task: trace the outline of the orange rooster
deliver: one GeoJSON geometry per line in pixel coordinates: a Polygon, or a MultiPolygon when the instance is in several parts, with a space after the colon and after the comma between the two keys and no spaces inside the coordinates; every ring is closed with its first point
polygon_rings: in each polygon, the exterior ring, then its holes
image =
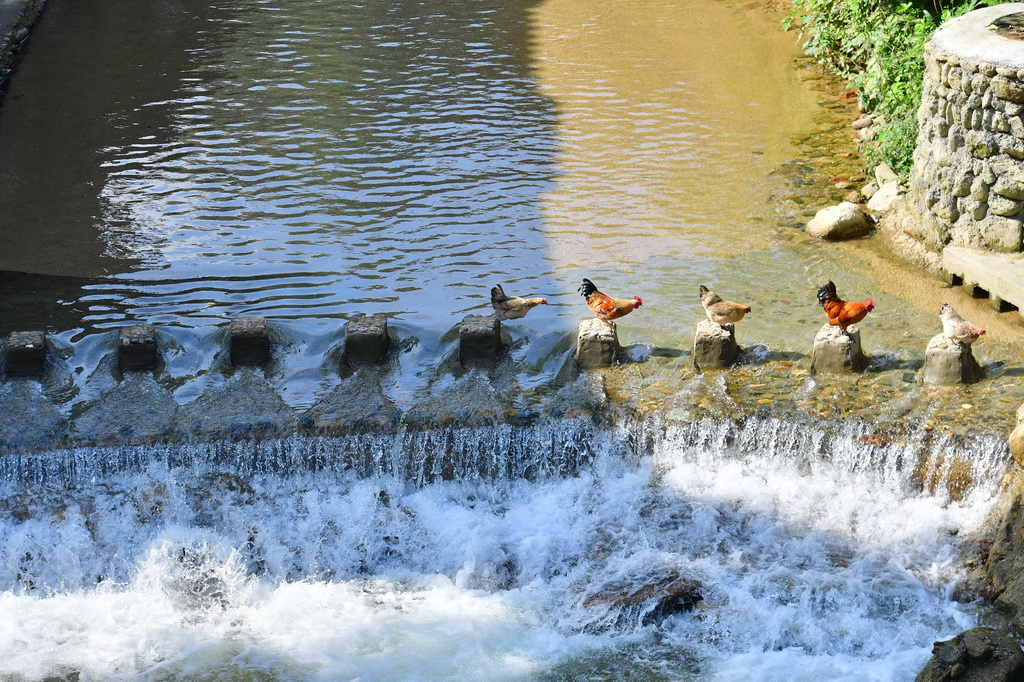
{"type": "Polygon", "coordinates": [[[613,320],[620,318],[638,308],[643,304],[642,299],[635,295],[632,300],[612,298],[598,291],[593,282],[585,278],[578,290],[586,300],[588,306],[598,319],[606,323],[611,324],[613,320]]]}
{"type": "Polygon", "coordinates": [[[849,336],[848,327],[862,320],[870,312],[874,309],[874,302],[870,298],[863,302],[850,302],[840,299],[837,294],[835,284],[830,280],[828,283],[819,287],[817,297],[827,316],[830,325],[840,327],[844,334],[849,336]]]}

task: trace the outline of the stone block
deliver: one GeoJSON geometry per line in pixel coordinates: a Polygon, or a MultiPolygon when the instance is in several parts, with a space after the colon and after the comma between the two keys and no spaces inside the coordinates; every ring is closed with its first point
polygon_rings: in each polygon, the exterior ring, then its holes
{"type": "Polygon", "coordinates": [[[12,332],[7,338],[5,344],[5,352],[7,373],[12,376],[38,376],[43,374],[45,368],[46,352],[46,345],[45,332],[39,331],[28,331],[24,332],[12,332]]]}
{"type": "Polygon", "coordinates": [[[969,344],[962,344],[947,338],[941,333],[933,337],[927,345],[925,365],[922,371],[922,380],[926,383],[945,385],[964,383],[972,383],[981,380],[981,369],[974,357],[969,344]]]}
{"type": "Polygon", "coordinates": [[[812,371],[816,373],[827,373],[856,372],[862,370],[867,360],[862,353],[859,330],[855,327],[848,328],[849,334],[844,334],[839,327],[826,324],[819,331],[814,340],[811,363],[812,371]]]}
{"type": "Polygon", "coordinates": [[[118,366],[121,371],[151,370],[156,367],[158,360],[158,348],[154,326],[149,324],[141,324],[120,328],[118,335],[118,366]]]}
{"type": "Polygon", "coordinates": [[[381,364],[385,359],[390,345],[390,338],[388,332],[387,317],[383,314],[377,314],[369,315],[359,314],[352,317],[344,326],[345,341],[344,360],[351,365],[381,364]]]}
{"type": "Polygon", "coordinates": [[[232,318],[230,325],[230,336],[229,341],[230,359],[233,366],[252,365],[264,365],[270,360],[270,343],[267,320],[263,317],[253,316],[232,318]]]}
{"type": "Polygon", "coordinates": [[[613,366],[618,358],[621,351],[618,340],[616,327],[614,323],[608,324],[594,318],[582,321],[579,328],[576,352],[576,361],[579,366],[585,369],[613,366]]]}
{"type": "Polygon", "coordinates": [[[738,356],[738,348],[735,337],[735,324],[720,325],[710,320],[703,320],[697,326],[695,334],[693,354],[693,364],[698,369],[723,368],[733,366],[738,356]]]}
{"type": "Polygon", "coordinates": [[[1018,309],[1016,305],[994,294],[991,294],[988,300],[990,307],[1000,313],[1009,312],[1018,309]]]}
{"type": "Polygon", "coordinates": [[[988,298],[988,291],[983,288],[976,283],[967,281],[965,280],[962,285],[962,289],[965,294],[975,299],[988,298]]]}
{"type": "Polygon", "coordinates": [[[495,365],[502,348],[500,336],[500,322],[492,315],[468,315],[462,321],[459,328],[459,355],[460,363],[464,366],[489,367],[495,365]]]}

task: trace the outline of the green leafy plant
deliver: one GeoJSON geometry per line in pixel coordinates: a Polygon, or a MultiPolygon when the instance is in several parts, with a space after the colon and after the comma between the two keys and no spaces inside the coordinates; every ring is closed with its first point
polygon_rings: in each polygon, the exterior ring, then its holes
{"type": "Polygon", "coordinates": [[[864,106],[871,112],[882,115],[883,121],[876,142],[867,149],[867,159],[871,169],[884,161],[904,176],[909,171],[918,131],[916,114],[921,102],[924,71],[923,53],[927,39],[942,22],[983,6],[999,5],[999,0],[969,0],[965,2],[934,0],[921,2],[885,0],[793,0],[793,8],[782,24],[786,30],[798,26],[806,36],[804,50],[831,72],[847,80],[859,93],[864,106]]]}

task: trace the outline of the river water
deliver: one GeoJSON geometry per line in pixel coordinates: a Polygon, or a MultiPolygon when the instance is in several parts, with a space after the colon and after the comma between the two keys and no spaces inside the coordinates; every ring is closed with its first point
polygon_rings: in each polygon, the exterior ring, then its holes
{"type": "Polygon", "coordinates": [[[0,381],[0,439],[17,447],[0,466],[0,679],[290,680],[911,679],[933,643],[983,619],[978,605],[956,601],[974,534],[992,509],[1009,456],[1000,440],[1021,400],[1017,321],[892,260],[875,238],[840,245],[812,241],[800,228],[813,211],[842,197],[829,180],[857,176],[863,163],[849,142],[850,101],[799,55],[799,41],[760,8],[729,0],[581,2],[223,0],[145,5],[124,0],[50,0],[0,104],[0,212],[7,227],[0,255],[0,318],[9,329],[48,329],[57,354],[42,381],[0,381]],[[863,327],[870,371],[855,377],[811,377],[806,358],[822,317],[813,293],[830,278],[852,299],[872,297],[879,306],[863,327]],[[576,378],[570,367],[574,331],[587,311],[575,290],[584,275],[612,295],[642,295],[646,305],[618,325],[631,362],[592,378],[576,378]],[[460,318],[488,311],[488,289],[500,281],[510,293],[546,296],[551,304],[504,328],[510,354],[495,373],[463,373],[451,363],[460,318]],[[925,387],[913,380],[944,300],[990,330],[975,350],[989,377],[973,387],[925,387]],[[159,442],[229,432],[241,421],[316,422],[331,402],[388,404],[399,416],[381,434],[212,443],[159,442]],[[689,363],[701,283],[755,308],[738,328],[745,359],[732,372],[700,374],[689,363]],[[335,369],[342,322],[356,312],[388,313],[400,350],[383,372],[344,377],[335,369]],[[265,373],[224,368],[223,325],[233,315],[266,315],[275,325],[275,359],[265,373]],[[158,372],[121,378],[112,368],[112,329],[140,319],[158,325],[164,361],[158,372]],[[623,606],[603,599],[667,573],[700,583],[695,609],[666,615],[651,601],[623,606]],[[567,393],[578,407],[596,393],[625,415],[595,426],[558,406],[567,393]],[[53,441],[102,442],[112,433],[144,436],[150,428],[158,443],[54,451],[53,441]],[[518,427],[502,421],[505,414],[533,415],[518,427]]]}

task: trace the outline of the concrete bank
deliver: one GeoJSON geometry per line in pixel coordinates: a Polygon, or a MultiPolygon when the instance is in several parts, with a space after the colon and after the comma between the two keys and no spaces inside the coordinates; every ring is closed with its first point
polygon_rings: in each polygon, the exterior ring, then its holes
{"type": "Polygon", "coordinates": [[[28,38],[31,28],[38,18],[43,8],[45,0],[0,0],[0,75],[0,86],[4,82],[14,61],[14,57],[24,42],[28,38]]]}

